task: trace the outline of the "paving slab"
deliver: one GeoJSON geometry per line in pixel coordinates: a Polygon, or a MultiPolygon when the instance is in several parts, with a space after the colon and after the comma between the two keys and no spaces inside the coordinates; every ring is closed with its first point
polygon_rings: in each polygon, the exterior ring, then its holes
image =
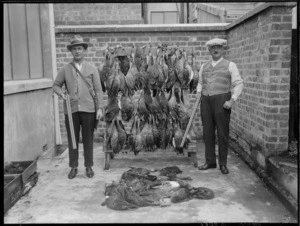
{"type": "MultiPolygon", "coordinates": [[[[71,180],[66,177],[69,172],[67,150],[59,156],[54,158],[40,158],[37,163],[37,170],[40,174],[36,185],[11,208],[4,216],[4,223],[134,223],[214,223],[243,222],[260,223],[264,222],[281,223],[298,223],[293,216],[273,193],[268,189],[257,175],[239,158],[233,152],[229,150],[228,162],[229,174],[223,175],[218,168],[205,171],[200,171],[194,167],[192,159],[186,155],[178,155],[171,150],[160,150],[153,152],[142,152],[135,156],[131,151],[127,154],[119,154],[111,161],[109,170],[103,170],[105,158],[101,145],[95,143],[94,152],[94,178],[87,178],[83,164],[83,157],[82,144],[80,144],[80,157],[77,177],[71,180]],[[183,172],[181,176],[187,176],[192,178],[190,184],[195,187],[206,187],[214,190],[215,196],[212,200],[203,200],[195,199],[165,207],[144,207],[133,210],[121,211],[116,211],[100,205],[105,200],[104,189],[106,183],[119,180],[123,172],[129,169],[129,166],[138,167],[144,167],[150,169],[157,169],[177,165],[183,172]]],[[[199,165],[204,163],[204,143],[198,143],[196,156],[199,165]]]]}

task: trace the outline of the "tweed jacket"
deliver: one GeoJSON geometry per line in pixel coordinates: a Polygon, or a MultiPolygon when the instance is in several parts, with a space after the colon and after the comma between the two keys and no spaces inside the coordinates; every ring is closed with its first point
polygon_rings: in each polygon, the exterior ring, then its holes
{"type": "MultiPolygon", "coordinates": [[[[60,96],[62,92],[62,88],[64,85],[70,97],[71,109],[72,113],[80,111],[85,112],[94,112],[103,107],[103,93],[97,68],[92,65],[84,60],[82,63],[81,73],[90,85],[94,89],[98,102],[98,109],[95,109],[94,101],[86,84],[83,80],[80,75],[78,75],[74,67],[69,63],[62,68],[58,73],[53,85],[53,89],[56,94],[60,96]]],[[[64,113],[67,114],[66,102],[64,100],[64,113]]]]}

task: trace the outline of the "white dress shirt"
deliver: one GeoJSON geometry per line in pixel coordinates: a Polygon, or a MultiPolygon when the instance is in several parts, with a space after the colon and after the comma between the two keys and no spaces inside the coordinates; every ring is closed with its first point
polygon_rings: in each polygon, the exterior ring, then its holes
{"type": "MultiPolygon", "coordinates": [[[[232,88],[231,93],[232,91],[232,97],[231,97],[235,102],[241,93],[243,88],[243,81],[241,77],[237,67],[235,63],[230,61],[228,69],[231,75],[231,84],[232,88]]],[[[204,64],[203,64],[200,69],[199,74],[199,81],[197,87],[197,93],[201,93],[202,89],[202,76],[203,68],[204,64]]],[[[212,60],[212,66],[214,67],[224,58],[222,57],[217,61],[212,60]]]]}

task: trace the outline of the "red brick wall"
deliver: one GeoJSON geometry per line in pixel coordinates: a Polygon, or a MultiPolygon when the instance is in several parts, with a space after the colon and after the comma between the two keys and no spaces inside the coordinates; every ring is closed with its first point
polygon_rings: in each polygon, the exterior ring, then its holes
{"type": "Polygon", "coordinates": [[[62,4],[54,4],[54,17],[56,26],[61,25],[91,25],[130,24],[138,24],[142,23],[141,8],[141,3],[78,3],[66,3],[62,4]]]}
{"type": "Polygon", "coordinates": [[[255,17],[250,18],[242,24],[233,28],[228,31],[228,37],[229,48],[228,55],[231,60],[237,63],[241,74],[244,80],[244,88],[240,99],[234,107],[232,114],[231,127],[231,136],[242,144],[245,150],[251,155],[251,150],[262,150],[267,157],[271,152],[287,150],[288,143],[289,94],[290,78],[291,26],[291,12],[292,8],[284,7],[270,7],[255,17]]]}

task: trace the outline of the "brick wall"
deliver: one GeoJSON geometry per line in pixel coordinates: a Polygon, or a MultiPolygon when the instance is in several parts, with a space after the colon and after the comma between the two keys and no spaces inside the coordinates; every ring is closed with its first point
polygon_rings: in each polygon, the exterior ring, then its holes
{"type": "MultiPolygon", "coordinates": [[[[86,56],[86,60],[97,67],[101,67],[104,62],[104,50],[101,49],[106,45],[113,46],[120,44],[125,47],[129,54],[133,44],[142,45],[150,43],[154,46],[156,46],[160,43],[166,42],[171,46],[177,46],[184,47],[187,51],[190,63],[191,61],[191,54],[193,47],[196,55],[196,62],[198,69],[200,69],[200,65],[209,60],[210,56],[205,45],[206,41],[207,41],[214,37],[225,38],[225,33],[221,31],[216,32],[214,31],[198,32],[194,31],[192,32],[185,28],[184,31],[166,32],[128,32],[117,33],[113,32],[101,33],[81,33],[84,40],[90,44],[86,56]]],[[[61,33],[56,35],[57,65],[58,70],[64,65],[72,60],[72,56],[66,47],[72,34],[61,33]]],[[[202,139],[202,124],[200,118],[200,109],[198,108],[194,119],[194,123],[193,127],[195,132],[195,139],[202,139]]],[[[105,127],[104,123],[100,121],[98,130],[95,134],[95,142],[100,141],[104,133],[105,127]]],[[[196,94],[189,94],[189,100],[187,105],[191,110],[196,99],[196,94]]],[[[61,125],[62,136],[64,141],[67,141],[65,125],[63,121],[61,125]]],[[[129,132],[132,121],[124,124],[127,131],[129,132]]],[[[104,100],[104,107],[107,102],[107,96],[105,93],[104,100]]],[[[136,101],[140,93],[136,93],[134,97],[136,101]]],[[[154,56],[156,50],[154,47],[152,50],[154,56]]],[[[60,100],[60,105],[62,109],[62,100],[60,100]]],[[[59,118],[63,118],[63,112],[59,118]]]]}
{"type": "MultiPolygon", "coordinates": [[[[196,53],[198,67],[211,58],[204,43],[214,37],[226,38],[228,40],[229,48],[226,54],[226,58],[236,63],[244,80],[244,89],[242,94],[235,104],[232,111],[230,130],[230,138],[242,147],[244,151],[262,165],[264,165],[264,159],[270,155],[287,150],[288,142],[289,96],[291,28],[291,16],[292,6],[287,3],[268,3],[260,6],[228,25],[221,25],[217,26],[211,25],[206,26],[193,24],[178,26],[152,26],[148,25],[136,26],[113,26],[109,28],[97,28],[93,27],[79,28],[66,27],[56,29],[57,55],[57,63],[58,69],[71,60],[71,54],[65,49],[72,33],[80,33],[89,44],[87,59],[97,67],[103,63],[103,52],[100,48],[108,44],[112,46],[120,44],[128,48],[134,43],[138,45],[143,45],[150,42],[154,46],[161,42],[165,42],[183,47],[190,53],[193,46],[196,53]]],[[[194,126],[198,139],[202,138],[202,127],[200,119],[200,109],[198,109],[194,121],[194,126]]],[[[104,125],[100,123],[96,139],[104,132],[104,125]]],[[[190,107],[195,102],[195,95],[190,95],[190,107]]]]}
{"type": "Polygon", "coordinates": [[[56,26],[61,25],[89,25],[124,24],[138,24],[142,23],[141,8],[141,3],[84,3],[66,3],[62,4],[54,4],[54,17],[56,26]]]}
{"type": "Polygon", "coordinates": [[[267,156],[277,151],[283,151],[287,149],[288,143],[289,94],[290,76],[291,28],[291,8],[285,7],[270,7],[255,17],[250,18],[242,24],[233,28],[228,31],[228,37],[229,48],[228,55],[231,60],[237,63],[244,81],[244,88],[240,99],[234,107],[231,123],[231,136],[240,143],[249,154],[254,150],[261,150],[267,156]]]}

